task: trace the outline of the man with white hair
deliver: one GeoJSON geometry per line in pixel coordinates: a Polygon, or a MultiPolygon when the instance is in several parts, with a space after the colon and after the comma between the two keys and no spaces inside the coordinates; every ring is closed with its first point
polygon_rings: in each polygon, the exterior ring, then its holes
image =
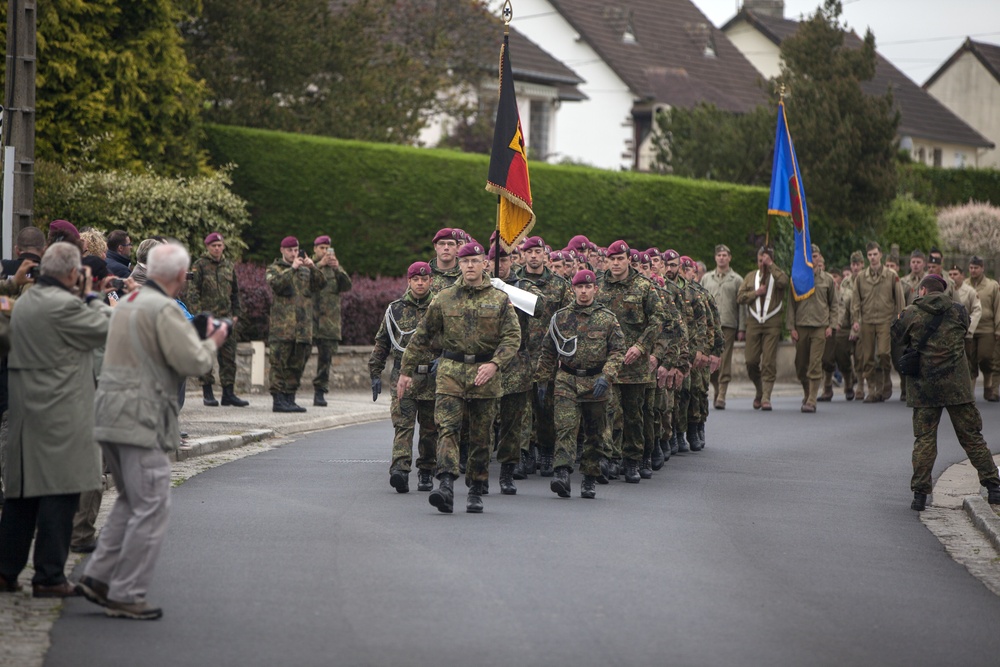
{"type": "Polygon", "coordinates": [[[210,371],[217,350],[229,334],[228,326],[208,322],[205,340],[200,340],[194,327],[188,322],[174,298],[184,289],[190,258],[186,250],[174,242],[153,247],[148,258],[146,285],[123,300],[115,310],[108,333],[107,348],[95,404],[96,424],[93,435],[102,446],[119,494],[98,540],[97,547],[76,588],[90,601],[105,607],[108,616],[150,621],[162,617],[162,610],[148,605],[146,595],[165,532],[170,502],[170,461],[167,454],[180,442],[178,420],[178,386],[185,377],[202,375],[210,371]]]}

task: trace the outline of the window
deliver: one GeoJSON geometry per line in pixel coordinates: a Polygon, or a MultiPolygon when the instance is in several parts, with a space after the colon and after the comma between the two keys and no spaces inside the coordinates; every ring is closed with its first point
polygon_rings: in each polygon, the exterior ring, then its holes
{"type": "Polygon", "coordinates": [[[964,168],[966,165],[966,157],[965,153],[957,152],[954,155],[954,168],[964,168]]]}
{"type": "Polygon", "coordinates": [[[933,148],[933,167],[942,167],[942,162],[943,155],[942,149],[938,148],[933,148]]]}
{"type": "Polygon", "coordinates": [[[531,158],[541,161],[545,161],[549,155],[549,142],[552,105],[546,100],[530,100],[530,126],[529,130],[531,158]]]}

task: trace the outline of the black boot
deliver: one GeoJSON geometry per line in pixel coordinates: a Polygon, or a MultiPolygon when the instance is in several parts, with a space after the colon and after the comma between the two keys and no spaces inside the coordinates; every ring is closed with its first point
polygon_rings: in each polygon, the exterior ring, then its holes
{"type": "Polygon", "coordinates": [[[612,481],[619,479],[621,472],[621,460],[611,460],[608,464],[608,479],[612,481]]]}
{"type": "Polygon", "coordinates": [[[514,467],[512,474],[512,480],[522,480],[526,479],[527,474],[525,470],[525,464],[526,450],[521,450],[521,459],[514,467]]]}
{"type": "Polygon", "coordinates": [[[245,407],[249,406],[249,402],[240,398],[235,395],[233,385],[225,385],[223,388],[221,403],[224,406],[245,407]]]}
{"type": "Polygon", "coordinates": [[[989,504],[994,505],[1000,505],[1000,486],[987,486],[987,499],[989,504]]]}
{"type": "Polygon", "coordinates": [[[705,428],[705,422],[700,422],[698,425],[698,432],[700,445],[701,449],[704,449],[706,445],[705,428]]]}
{"type": "Polygon", "coordinates": [[[585,476],[581,488],[581,498],[590,499],[594,499],[596,496],[596,483],[597,479],[593,476],[585,476]]]}
{"type": "Polygon", "coordinates": [[[639,474],[641,479],[651,479],[653,474],[651,462],[651,458],[647,457],[648,458],[644,458],[639,468],[639,474]]]}
{"type": "Polygon", "coordinates": [[[686,453],[690,451],[688,444],[685,438],[685,433],[678,432],[677,436],[677,440],[678,444],[677,453],[686,453]]]}
{"type": "Polygon", "coordinates": [[[550,484],[550,489],[560,497],[565,498],[571,497],[571,488],[569,467],[561,466],[553,470],[553,478],[550,484]]]}
{"type": "Polygon", "coordinates": [[[327,407],[328,404],[324,397],[325,392],[324,390],[316,389],[314,393],[314,406],[321,407],[327,407]]]}
{"type": "Polygon", "coordinates": [[[514,483],[514,476],[515,464],[511,463],[506,463],[501,465],[499,480],[500,487],[502,495],[514,495],[517,493],[517,489],[514,483]]]}
{"type": "Polygon", "coordinates": [[[294,412],[299,413],[306,412],[306,408],[302,407],[295,403],[295,392],[286,392],[284,394],[285,400],[289,408],[288,412],[294,412]]]}
{"type": "Polygon", "coordinates": [[[203,405],[210,407],[219,407],[219,402],[215,398],[213,393],[213,389],[212,385],[203,385],[203,405]]]}
{"type": "Polygon", "coordinates": [[[536,464],[535,449],[532,445],[526,450],[522,451],[521,467],[524,475],[526,476],[535,474],[536,470],[536,464]]]}
{"type": "Polygon", "coordinates": [[[287,404],[284,393],[272,392],[273,404],[272,412],[284,413],[293,412],[295,411],[287,404]]]}
{"type": "Polygon", "coordinates": [[[540,475],[543,477],[552,477],[554,473],[553,464],[553,454],[549,453],[541,453],[539,457],[541,462],[540,475]]]}
{"type": "Polygon", "coordinates": [[[440,478],[438,489],[431,492],[429,496],[429,503],[443,513],[452,513],[454,496],[453,482],[454,478],[449,473],[443,473],[440,478]]]}
{"type": "Polygon", "coordinates": [[[669,443],[670,443],[670,448],[669,450],[671,455],[677,454],[679,450],[679,444],[676,430],[673,430],[669,443]]]}
{"type": "Polygon", "coordinates": [[[666,458],[662,449],[660,440],[657,438],[655,441],[654,447],[652,452],[650,464],[653,471],[659,471],[665,465],[666,458]]]}
{"type": "Polygon", "coordinates": [[[482,490],[482,482],[473,482],[467,496],[467,513],[483,513],[482,490]]]}
{"type": "Polygon", "coordinates": [[[625,459],[624,479],[626,483],[636,484],[640,482],[639,465],[637,461],[629,459],[625,459]]]}
{"type": "Polygon", "coordinates": [[[920,492],[914,492],[914,498],[911,504],[911,509],[920,512],[926,509],[927,494],[920,492]]]}
{"type": "Polygon", "coordinates": [[[432,475],[430,470],[418,470],[418,482],[417,491],[431,491],[433,488],[432,475]]]}
{"type": "Polygon", "coordinates": [[[394,470],[390,476],[390,485],[400,494],[408,493],[409,489],[408,482],[408,477],[409,473],[407,471],[399,470],[394,470]]]}
{"type": "Polygon", "coordinates": [[[600,475],[595,477],[595,481],[600,484],[608,484],[610,480],[610,465],[607,459],[602,456],[599,462],[600,475]]]}
{"type": "Polygon", "coordinates": [[[692,421],[688,426],[687,438],[692,452],[697,452],[702,449],[698,432],[698,425],[692,421]]]}
{"type": "Polygon", "coordinates": [[[459,469],[461,474],[465,474],[467,469],[467,462],[469,450],[469,445],[467,444],[460,443],[459,448],[459,469]]]}

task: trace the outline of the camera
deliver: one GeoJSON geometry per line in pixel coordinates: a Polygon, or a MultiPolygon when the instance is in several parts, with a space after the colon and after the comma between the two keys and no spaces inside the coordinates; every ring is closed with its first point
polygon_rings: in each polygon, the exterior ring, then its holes
{"type": "Polygon", "coordinates": [[[306,258],[307,254],[305,249],[300,248],[298,252],[298,256],[301,258],[306,258]]]}
{"type": "Polygon", "coordinates": [[[187,271],[189,272],[186,272],[186,280],[190,282],[194,280],[195,273],[191,271],[187,271]]]}
{"type": "Polygon", "coordinates": [[[217,328],[224,325],[227,327],[227,337],[233,333],[234,324],[232,319],[228,318],[214,318],[210,313],[205,312],[197,314],[193,319],[192,323],[201,339],[206,339],[208,336],[208,326],[210,322],[217,328]]]}
{"type": "Polygon", "coordinates": [[[116,291],[120,291],[124,289],[125,285],[125,280],[118,278],[113,278],[110,282],[111,287],[116,291]]]}

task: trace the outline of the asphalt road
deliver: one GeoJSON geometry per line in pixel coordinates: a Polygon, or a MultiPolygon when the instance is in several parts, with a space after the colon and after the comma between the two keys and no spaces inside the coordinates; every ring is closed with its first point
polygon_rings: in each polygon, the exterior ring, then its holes
{"type": "MultiPolygon", "coordinates": [[[[796,399],[778,399],[773,413],[752,412],[748,400],[730,400],[730,409],[712,414],[707,450],[674,458],[648,482],[599,486],[597,500],[581,500],[576,473],[572,499],[558,499],[538,475],[520,483],[516,497],[499,496],[495,468],[484,515],[464,514],[465,486],[459,482],[455,515],[440,515],[420,492],[398,495],[387,485],[391,430],[387,423],[323,432],[198,475],[174,490],[171,524],[149,599],[166,610],[161,622],[107,620],[98,607],[72,599],[55,625],[46,666],[166,665],[422,665],[517,666],[698,665],[996,665],[1000,654],[1000,600],[951,559],[909,508],[910,411],[896,401],[881,405],[846,404],[839,398],[813,415],[801,415],[796,399]]],[[[946,421],[937,470],[964,458],[946,421]]],[[[986,406],[986,435],[1000,433],[1000,409],[986,406]]]]}

